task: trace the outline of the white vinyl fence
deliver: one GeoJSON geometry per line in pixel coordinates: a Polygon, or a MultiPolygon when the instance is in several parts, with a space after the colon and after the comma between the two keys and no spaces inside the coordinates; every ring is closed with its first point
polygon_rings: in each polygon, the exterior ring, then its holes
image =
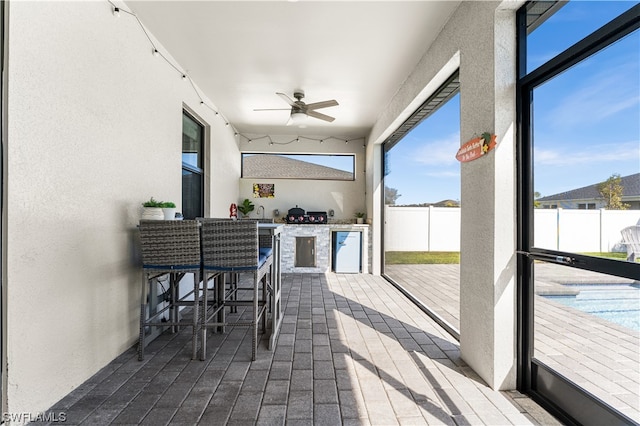
{"type": "MultiPolygon", "coordinates": [[[[626,251],[620,243],[622,239],[620,231],[624,228],[638,223],[640,219],[640,210],[608,210],[534,209],[534,245],[539,248],[573,252],[599,252],[626,251]]],[[[434,207],[407,207],[385,206],[385,230],[384,239],[385,251],[460,251],[460,208],[434,207]]]]}

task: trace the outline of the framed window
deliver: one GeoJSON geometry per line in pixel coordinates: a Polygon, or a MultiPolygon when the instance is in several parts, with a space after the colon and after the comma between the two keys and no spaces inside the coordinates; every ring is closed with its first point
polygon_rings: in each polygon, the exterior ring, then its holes
{"type": "Polygon", "coordinates": [[[596,204],[594,203],[579,203],[578,205],[578,209],[596,209],[596,204]]]}
{"type": "Polygon", "coordinates": [[[182,158],[182,213],[185,219],[193,219],[204,216],[204,134],[205,136],[204,126],[200,123],[192,116],[183,110],[182,158]]]}
{"type": "Polygon", "coordinates": [[[332,180],[355,181],[355,155],[309,154],[289,154],[245,153],[242,157],[242,178],[289,179],[332,180]]]}

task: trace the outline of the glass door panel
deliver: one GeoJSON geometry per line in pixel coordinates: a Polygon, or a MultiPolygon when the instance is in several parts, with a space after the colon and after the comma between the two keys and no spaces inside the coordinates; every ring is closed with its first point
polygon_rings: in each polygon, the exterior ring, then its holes
{"type": "Polygon", "coordinates": [[[603,50],[535,89],[533,93],[533,110],[534,212],[534,246],[546,249],[582,253],[621,260],[626,260],[626,248],[620,231],[629,226],[636,225],[640,219],[640,101],[640,33],[636,31],[613,45],[603,50]]]}
{"type": "Polygon", "coordinates": [[[535,289],[534,359],[559,373],[564,377],[635,421],[640,422],[639,404],[640,398],[640,289],[636,280],[539,261],[534,263],[535,289]]]}
{"type": "MultiPolygon", "coordinates": [[[[636,30],[532,89],[531,112],[532,150],[533,230],[529,256],[535,260],[532,266],[533,288],[533,388],[540,387],[555,404],[563,399],[558,386],[567,386],[590,397],[590,404],[600,404],[609,413],[621,413],[623,421],[640,422],[640,285],[640,264],[627,254],[628,241],[622,236],[627,228],[640,229],[640,119],[640,32],[636,30]],[[560,385],[551,387],[544,380],[550,372],[560,385]]],[[[563,402],[575,420],[582,422],[588,419],[573,397],[563,402]]]]}

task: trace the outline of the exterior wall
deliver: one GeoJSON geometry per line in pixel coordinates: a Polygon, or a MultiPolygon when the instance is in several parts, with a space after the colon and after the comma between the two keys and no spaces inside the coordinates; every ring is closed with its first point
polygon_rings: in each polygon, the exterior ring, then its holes
{"type": "Polygon", "coordinates": [[[368,220],[371,225],[371,254],[372,264],[371,273],[377,275],[381,275],[382,244],[383,224],[381,218],[383,217],[382,210],[383,212],[384,190],[383,185],[380,184],[383,176],[382,164],[383,150],[381,144],[368,143],[366,151],[366,178],[365,199],[367,207],[368,216],[368,220]]]}
{"type": "MultiPolygon", "coordinates": [[[[595,204],[595,209],[606,208],[606,202],[602,199],[596,199],[592,198],[590,199],[555,200],[548,200],[540,201],[541,206],[544,208],[550,208],[553,206],[557,206],[557,208],[572,209],[578,209],[580,204],[595,204]]],[[[640,202],[635,195],[634,197],[622,197],[622,202],[629,205],[628,210],[640,210],[640,202]]]]}
{"type": "Polygon", "coordinates": [[[213,200],[210,215],[226,213],[228,200],[238,198],[239,152],[232,131],[209,109],[202,106],[192,86],[161,58],[151,55],[151,45],[133,17],[125,15],[115,19],[109,2],[7,2],[7,62],[4,75],[4,175],[2,271],[3,275],[3,363],[3,412],[42,412],[137,341],[141,274],[135,260],[132,238],[141,213],[141,203],[151,197],[181,203],[181,138],[183,105],[191,109],[208,125],[209,150],[216,152],[207,176],[209,181],[207,193],[213,200]],[[220,207],[214,200],[226,200],[220,207]]]}
{"type": "Polygon", "coordinates": [[[282,219],[289,209],[297,205],[307,211],[324,211],[335,210],[334,220],[342,220],[353,219],[355,211],[366,211],[365,196],[365,155],[364,141],[360,139],[346,142],[338,140],[328,139],[321,144],[317,141],[303,140],[284,145],[296,136],[277,136],[271,135],[272,145],[268,139],[255,140],[250,143],[244,139],[240,138],[240,148],[243,153],[271,153],[294,154],[298,153],[313,154],[356,154],[355,181],[276,179],[240,179],[240,191],[239,198],[231,200],[225,205],[227,210],[231,202],[239,202],[246,197],[256,204],[256,208],[250,217],[258,217],[257,206],[264,206],[266,218],[271,218],[275,209],[279,210],[282,219]],[[253,198],[253,183],[273,183],[275,187],[275,198],[253,198]]]}
{"type": "Polygon", "coordinates": [[[542,208],[553,208],[574,209],[578,209],[580,204],[595,204],[595,209],[605,208],[606,204],[603,200],[591,199],[585,199],[583,200],[559,200],[541,201],[540,203],[542,208]],[[555,205],[557,207],[551,207],[555,205]]]}
{"type": "MultiPolygon", "coordinates": [[[[369,143],[380,144],[459,66],[461,87],[461,144],[485,131],[496,133],[499,143],[492,155],[462,165],[462,205],[470,207],[462,211],[461,226],[461,350],[463,359],[494,389],[514,389],[516,384],[515,273],[516,214],[515,201],[515,121],[516,43],[515,12],[524,1],[488,2],[462,2],[448,21],[443,23],[443,29],[381,116],[368,137],[369,143]]],[[[366,192],[378,190],[379,181],[371,180],[366,192]]]]}
{"type": "MultiPolygon", "coordinates": [[[[534,209],[535,230],[534,239],[536,247],[554,250],[578,252],[625,252],[622,242],[621,229],[636,224],[640,219],[640,212],[629,210],[588,210],[534,209]]],[[[460,208],[414,207],[401,207],[385,206],[385,251],[460,251],[460,208]]]]}

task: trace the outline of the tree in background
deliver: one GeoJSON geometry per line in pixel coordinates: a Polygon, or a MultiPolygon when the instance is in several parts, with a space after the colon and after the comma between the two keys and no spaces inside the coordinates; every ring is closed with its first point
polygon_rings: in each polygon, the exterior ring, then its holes
{"type": "Polygon", "coordinates": [[[398,194],[398,190],[394,188],[388,187],[385,186],[385,194],[384,192],[385,205],[395,205],[396,200],[402,195],[398,194]]]}
{"type": "Polygon", "coordinates": [[[535,191],[534,194],[534,208],[540,208],[541,206],[541,202],[536,199],[541,198],[541,193],[537,191],[535,191]]]}
{"type": "Polygon", "coordinates": [[[622,197],[624,188],[621,182],[621,176],[618,174],[612,174],[607,180],[597,185],[597,187],[600,194],[606,203],[605,208],[613,210],[624,210],[629,209],[630,205],[622,202],[622,197]]]}

